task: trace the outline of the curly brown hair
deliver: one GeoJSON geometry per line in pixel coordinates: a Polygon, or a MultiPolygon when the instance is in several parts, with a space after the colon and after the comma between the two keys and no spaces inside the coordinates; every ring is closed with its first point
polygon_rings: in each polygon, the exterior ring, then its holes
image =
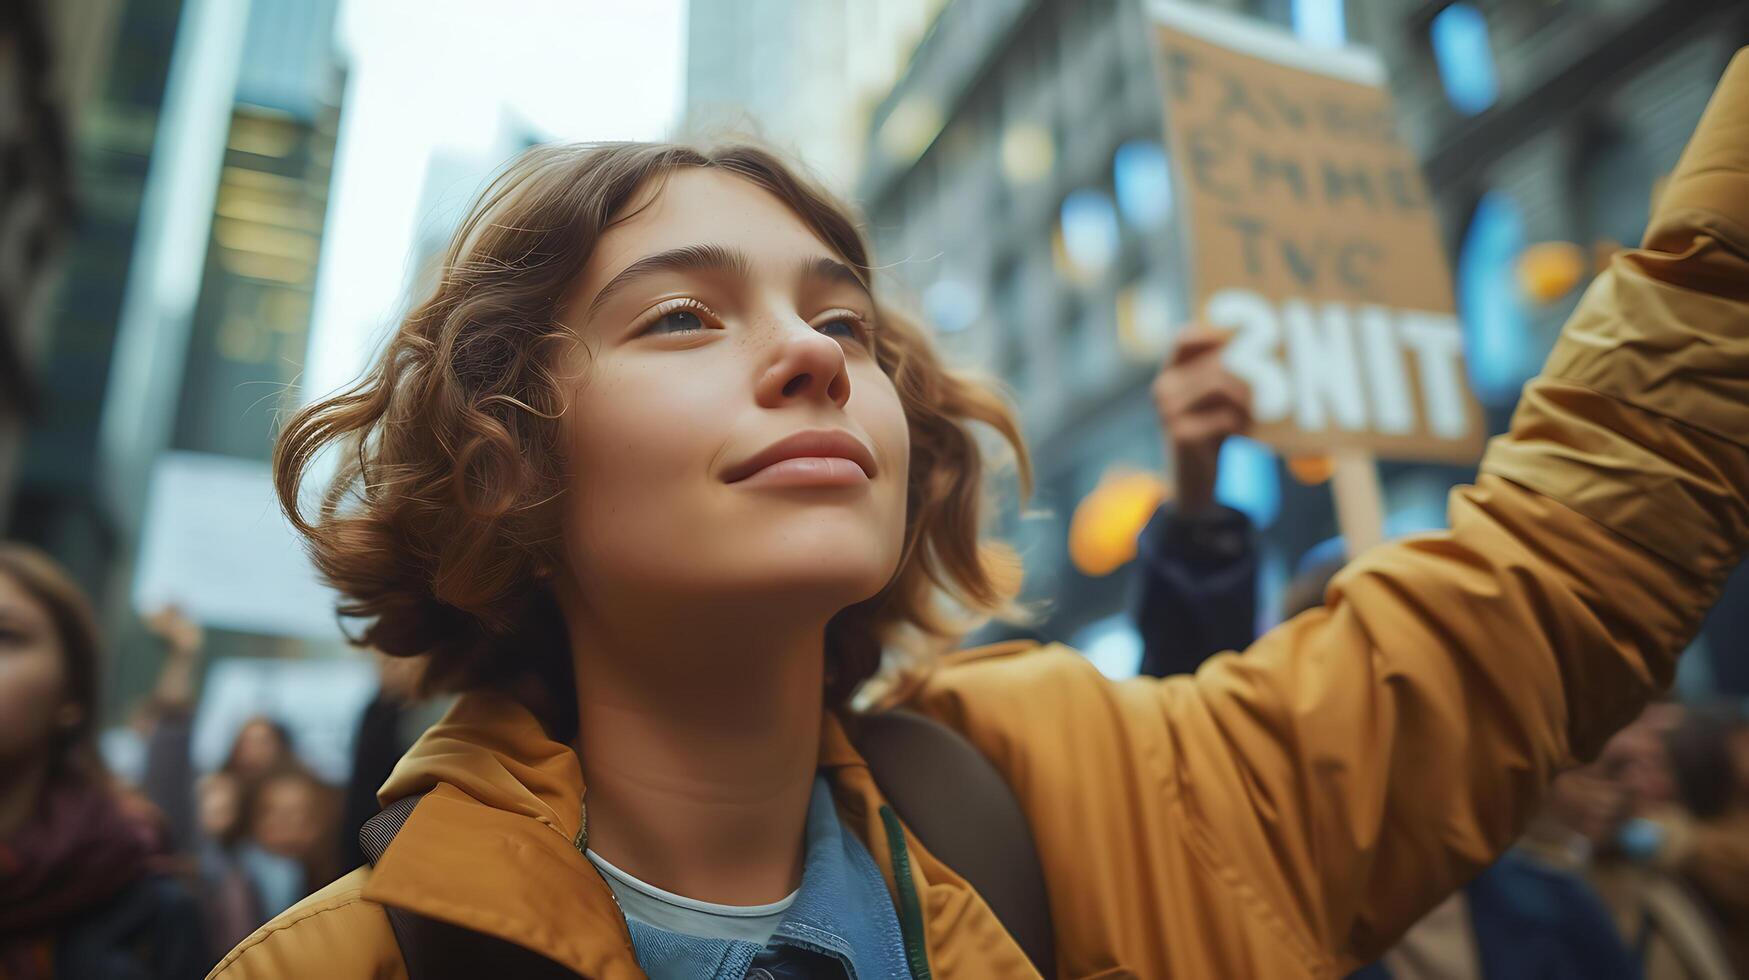
{"type": "MultiPolygon", "coordinates": [[[[318,569],[341,595],[340,614],[369,621],[355,641],[395,656],[430,654],[426,685],[436,691],[507,685],[528,699],[543,689],[571,700],[569,648],[544,572],[561,564],[556,503],[566,491],[558,436],[567,390],[556,373],[579,341],[559,320],[562,305],[596,243],[645,186],[680,168],[715,168],[742,177],[776,196],[866,281],[873,281],[868,249],[848,209],[765,149],[738,143],[706,151],[675,144],[610,143],[538,146],[519,157],[478,197],[445,256],[436,290],[405,317],[372,369],[349,389],[303,408],[288,420],[278,439],[273,465],[281,505],[304,537],[318,569]],[[313,466],[331,448],[339,449],[339,467],[312,518],[299,507],[300,491],[313,466]]],[[[945,367],[920,325],[881,302],[878,362],[897,390],[910,429],[910,468],[904,548],[897,573],[879,595],[840,612],[828,627],[828,704],[841,704],[879,668],[883,648],[907,631],[942,642],[954,640],[971,619],[944,611],[952,604],[974,616],[999,611],[1013,599],[1020,577],[1011,551],[979,540],[984,461],[970,423],[986,424],[1013,448],[1023,493],[1030,487],[1030,467],[1013,412],[992,387],[945,367]]],[[[574,705],[548,703],[542,719],[566,731],[574,725],[574,705]]]]}

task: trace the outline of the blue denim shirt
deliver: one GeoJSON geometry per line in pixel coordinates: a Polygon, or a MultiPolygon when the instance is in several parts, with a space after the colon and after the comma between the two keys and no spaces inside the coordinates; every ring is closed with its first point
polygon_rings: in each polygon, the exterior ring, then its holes
{"type": "MultiPolygon", "coordinates": [[[[851,980],[883,980],[910,977],[899,920],[881,872],[861,840],[841,827],[827,780],[817,776],[811,795],[806,825],[804,867],[798,897],[784,915],[769,945],[810,951],[836,960],[851,980]]],[[[752,942],[680,935],[634,920],[627,920],[639,966],[654,980],[709,978],[716,980],[741,980],[763,948],[752,942]]]]}

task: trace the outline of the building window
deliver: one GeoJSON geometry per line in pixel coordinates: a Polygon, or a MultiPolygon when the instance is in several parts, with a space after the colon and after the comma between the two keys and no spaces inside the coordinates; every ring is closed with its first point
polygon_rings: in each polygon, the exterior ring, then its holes
{"type": "Polygon", "coordinates": [[[1118,293],[1115,306],[1116,334],[1119,350],[1130,360],[1147,363],[1157,362],[1169,348],[1173,333],[1172,296],[1164,277],[1133,281],[1118,293]]]}
{"type": "Polygon", "coordinates": [[[960,277],[944,276],[926,287],[922,295],[922,304],[925,317],[935,329],[946,334],[958,333],[970,326],[982,312],[982,298],[976,288],[960,277]]]}
{"type": "Polygon", "coordinates": [[[1344,4],[1343,0],[1291,0],[1291,21],[1294,32],[1303,41],[1313,46],[1338,47],[1346,43],[1347,37],[1344,4]]]}
{"type": "Polygon", "coordinates": [[[1110,197],[1102,191],[1084,187],[1070,193],[1061,205],[1057,239],[1061,244],[1065,278],[1079,282],[1091,281],[1104,273],[1116,257],[1120,238],[1117,213],[1110,197]]]}
{"type": "Polygon", "coordinates": [[[1101,618],[1078,630],[1071,639],[1073,648],[1080,651],[1103,674],[1114,681],[1138,676],[1143,652],[1143,640],[1129,613],[1119,613],[1101,618]]]}
{"type": "Polygon", "coordinates": [[[1235,436],[1227,439],[1221,446],[1217,476],[1216,497],[1219,502],[1247,515],[1258,528],[1266,528],[1272,525],[1279,514],[1281,502],[1281,480],[1276,454],[1263,444],[1244,437],[1235,436]]]}
{"type": "Polygon", "coordinates": [[[1430,39],[1440,78],[1448,99],[1455,109],[1467,115],[1475,115],[1492,106],[1498,98],[1498,86],[1486,19],[1473,5],[1461,2],[1448,5],[1433,18],[1430,31],[1430,39]]]}
{"type": "Polygon", "coordinates": [[[1147,231],[1158,230],[1167,220],[1172,202],[1172,185],[1166,153],[1159,142],[1151,139],[1139,139],[1124,143],[1115,152],[1113,160],[1113,176],[1118,208],[1127,222],[1137,229],[1147,231]]]}
{"type": "Polygon", "coordinates": [[[1095,391],[1108,380],[1107,355],[1111,347],[1110,335],[1113,328],[1112,306],[1101,300],[1094,300],[1063,309],[1059,329],[1062,347],[1060,363],[1066,366],[1071,386],[1078,391],[1095,391]]]}
{"type": "Polygon", "coordinates": [[[1650,202],[1657,175],[1643,144],[1614,129],[1601,129],[1592,133],[1582,142],[1576,184],[1581,220],[1592,242],[1608,240],[1624,245],[1635,245],[1642,238],[1649,216],[1650,202]]]}
{"type": "Polygon", "coordinates": [[[1490,405],[1509,405],[1536,368],[1524,303],[1516,277],[1516,263],[1525,245],[1522,219],[1515,203],[1499,192],[1488,192],[1477,204],[1463,238],[1457,262],[1457,301],[1465,335],[1467,361],[1473,389],[1481,400],[1490,405]]]}

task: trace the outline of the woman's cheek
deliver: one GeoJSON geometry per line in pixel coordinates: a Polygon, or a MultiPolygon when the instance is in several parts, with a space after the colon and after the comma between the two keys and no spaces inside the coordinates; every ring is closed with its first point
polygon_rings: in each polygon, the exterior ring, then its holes
{"type": "Polygon", "coordinates": [[[32,751],[48,738],[54,714],[62,700],[60,671],[57,655],[48,649],[0,653],[0,759],[12,759],[25,752],[32,751]]]}

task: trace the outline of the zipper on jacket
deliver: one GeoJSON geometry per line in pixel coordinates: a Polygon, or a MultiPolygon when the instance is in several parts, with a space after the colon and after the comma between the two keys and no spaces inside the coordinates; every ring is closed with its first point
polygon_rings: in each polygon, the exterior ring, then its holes
{"type": "Polygon", "coordinates": [[[899,917],[905,954],[913,980],[932,980],[924,939],[924,925],[920,902],[915,890],[903,828],[891,807],[883,804],[879,811],[888,841],[899,902],[899,917]]]}
{"type": "Polygon", "coordinates": [[[588,820],[586,799],[579,799],[579,827],[572,841],[573,846],[578,853],[586,856],[588,844],[588,820]]]}

